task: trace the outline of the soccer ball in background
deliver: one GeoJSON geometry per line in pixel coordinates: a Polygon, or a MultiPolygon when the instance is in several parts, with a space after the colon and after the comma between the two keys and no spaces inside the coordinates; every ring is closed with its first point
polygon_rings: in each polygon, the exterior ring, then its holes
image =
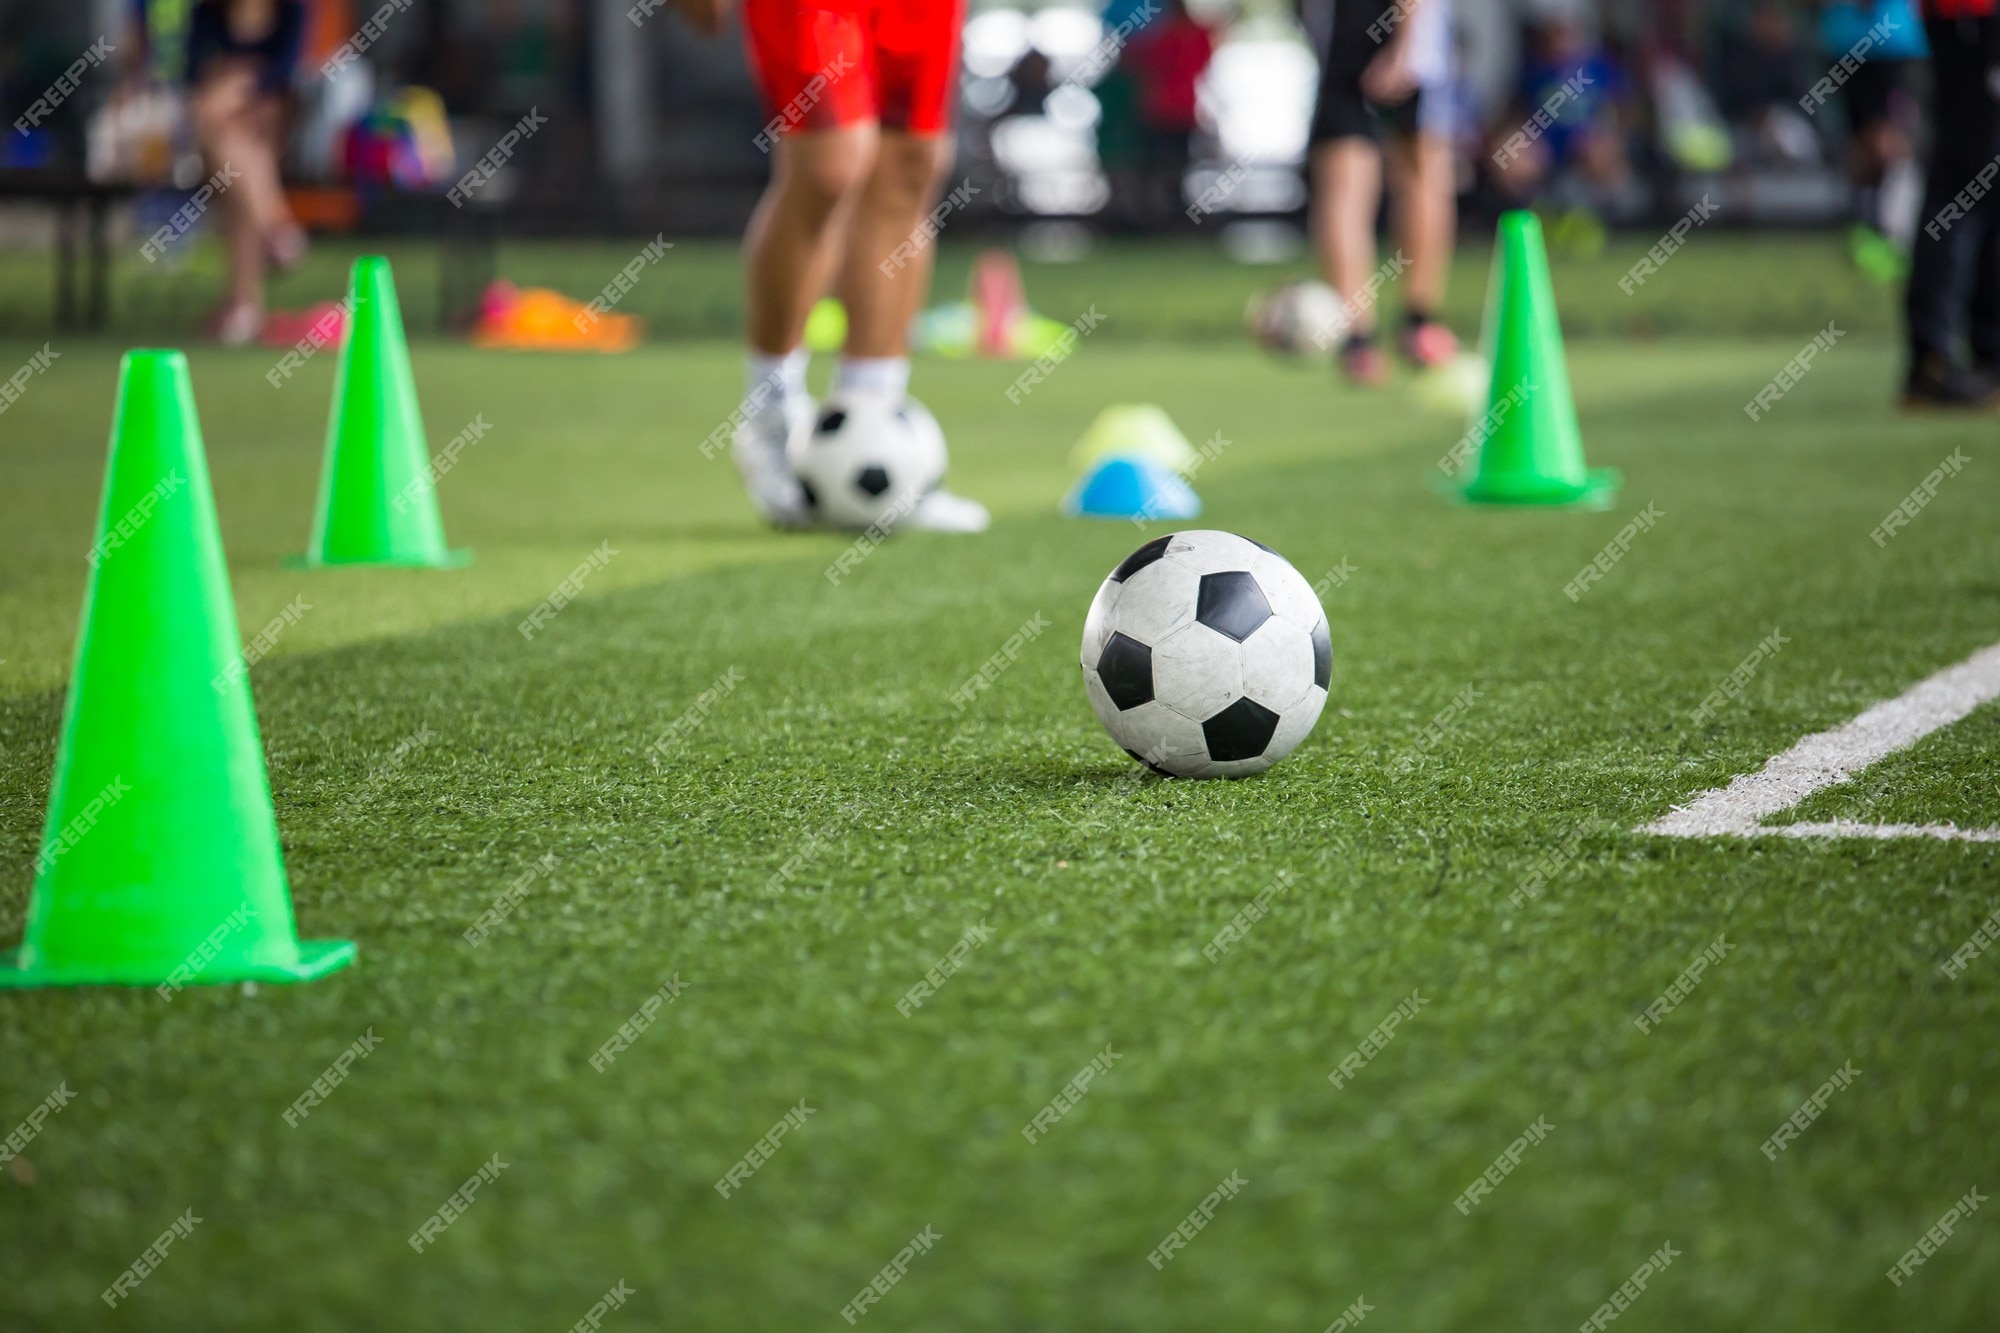
{"type": "Polygon", "coordinates": [[[837,393],[823,402],[812,431],[797,440],[794,469],[818,518],[834,526],[859,530],[876,524],[891,526],[943,480],[947,458],[944,439],[935,417],[914,399],[882,394],[837,393]]]}
{"type": "Polygon", "coordinates": [[[1246,324],[1254,341],[1265,349],[1281,355],[1303,358],[1332,354],[1348,326],[1347,312],[1337,292],[1325,283],[1295,278],[1253,297],[1246,311],[1246,324]]]}
{"type": "Polygon", "coordinates": [[[1281,760],[1308,736],[1326,704],[1332,654],[1328,622],[1310,583],[1281,556],[1258,542],[1227,532],[1198,530],[1174,533],[1146,543],[1113,570],[1098,592],[1086,619],[1080,657],[1091,706],[1115,742],[1136,760],[1165,775],[1196,778],[1253,776],[1281,760]]]}

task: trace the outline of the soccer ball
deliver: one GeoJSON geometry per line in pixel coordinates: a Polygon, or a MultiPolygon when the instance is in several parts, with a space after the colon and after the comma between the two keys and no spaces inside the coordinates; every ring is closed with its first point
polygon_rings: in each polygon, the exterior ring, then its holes
{"type": "Polygon", "coordinates": [[[818,518],[834,526],[853,529],[892,525],[941,482],[946,466],[946,448],[941,430],[931,413],[915,400],[885,394],[835,393],[822,406],[812,431],[801,438],[792,465],[818,518]]]}
{"type": "Polygon", "coordinates": [[[1329,352],[1345,332],[1349,321],[1339,294],[1331,287],[1318,281],[1294,279],[1253,297],[1246,311],[1246,323],[1253,340],[1267,350],[1290,357],[1311,357],[1329,352]]]}
{"type": "Polygon", "coordinates": [[[1311,585],[1284,558],[1260,543],[1225,531],[1177,532],[1146,543],[1115,568],[1096,594],[1085,623],[1080,658],[1091,706],[1115,742],[1135,759],[1165,776],[1247,778],[1282,760],[1311,732],[1326,703],[1332,655],[1328,622],[1311,585]]]}

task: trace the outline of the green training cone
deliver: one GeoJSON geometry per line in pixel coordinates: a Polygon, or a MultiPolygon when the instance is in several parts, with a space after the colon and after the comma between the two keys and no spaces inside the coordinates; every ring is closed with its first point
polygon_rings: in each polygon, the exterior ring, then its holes
{"type": "Polygon", "coordinates": [[[388,260],[376,255],[356,258],[350,277],[350,311],[339,357],[313,531],[308,552],[293,563],[308,567],[355,565],[449,568],[466,564],[470,553],[447,549],[399,306],[388,260]]]}
{"type": "Polygon", "coordinates": [[[168,996],[182,985],[247,980],[306,980],[326,974],[354,959],[353,943],[299,942],[185,357],[178,351],[144,350],[128,353],[121,374],[103,500],[32,899],[21,948],[0,955],[0,988],[101,983],[157,985],[168,996]]]}
{"type": "Polygon", "coordinates": [[[1492,369],[1485,409],[1471,433],[1481,437],[1473,478],[1459,494],[1465,501],[1492,504],[1604,507],[1610,503],[1620,482],[1616,471],[1587,469],[1571,388],[1540,221],[1532,212],[1514,211],[1502,215],[1485,319],[1484,353],[1492,369]]]}

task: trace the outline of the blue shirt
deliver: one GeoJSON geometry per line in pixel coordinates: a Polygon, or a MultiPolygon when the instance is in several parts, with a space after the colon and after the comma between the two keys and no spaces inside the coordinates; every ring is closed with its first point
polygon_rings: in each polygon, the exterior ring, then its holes
{"type": "Polygon", "coordinates": [[[1887,30],[1865,54],[1867,59],[1925,59],[1929,53],[1923,25],[1911,0],[1837,0],[1825,8],[1820,25],[1820,36],[1826,55],[1836,59],[1848,53],[1878,24],[1887,25],[1887,30]]]}

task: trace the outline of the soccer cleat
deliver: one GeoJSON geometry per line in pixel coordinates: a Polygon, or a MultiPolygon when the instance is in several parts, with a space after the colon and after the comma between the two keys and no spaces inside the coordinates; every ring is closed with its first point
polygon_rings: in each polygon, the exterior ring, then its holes
{"type": "Polygon", "coordinates": [[[1877,285],[1893,285],[1907,277],[1909,258],[1897,245],[1874,228],[1864,224],[1856,224],[1849,230],[1848,239],[1850,258],[1857,269],[1877,285]]]}
{"type": "Polygon", "coordinates": [[[218,310],[211,320],[211,329],[216,342],[225,347],[244,347],[256,341],[264,325],[265,317],[262,308],[247,302],[233,302],[218,310]]]}
{"type": "Polygon", "coordinates": [[[791,441],[811,431],[815,412],[811,400],[801,394],[774,410],[768,409],[747,417],[737,426],[732,439],[732,453],[754,506],[766,521],[779,528],[802,528],[813,522],[812,510],[804,489],[793,470],[789,457],[791,441]]]}
{"type": "Polygon", "coordinates": [[[1421,369],[1433,369],[1448,365],[1459,356],[1459,343],[1448,327],[1435,320],[1425,319],[1414,323],[1405,329],[1400,340],[1401,352],[1412,364],[1421,369]]]}
{"type": "Polygon", "coordinates": [[[1351,337],[1339,353],[1339,364],[1342,372],[1351,383],[1366,387],[1378,387],[1387,381],[1390,371],[1388,359],[1372,340],[1351,337]]]}
{"type": "Polygon", "coordinates": [[[1987,376],[1935,354],[1929,354],[1913,366],[1902,391],[1901,406],[1905,411],[1946,410],[1992,410],[2000,407],[2000,391],[1987,376]]]}
{"type": "Polygon", "coordinates": [[[990,515],[986,508],[978,502],[941,489],[933,489],[922,496],[900,524],[912,530],[960,534],[984,533],[990,525],[990,515]]]}

